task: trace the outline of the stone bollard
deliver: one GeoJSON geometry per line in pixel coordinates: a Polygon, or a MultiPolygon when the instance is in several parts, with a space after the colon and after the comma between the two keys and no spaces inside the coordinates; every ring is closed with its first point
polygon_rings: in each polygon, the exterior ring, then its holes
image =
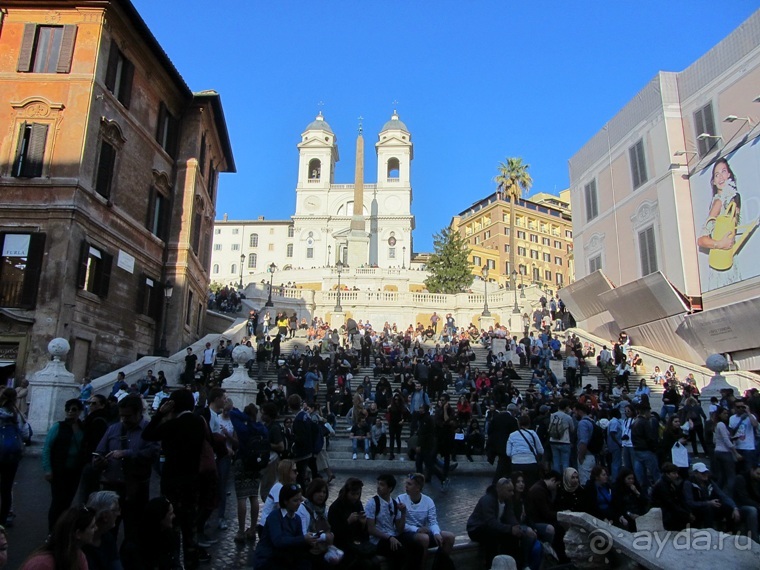
{"type": "Polygon", "coordinates": [[[70,350],[70,346],[67,340],[62,338],[54,338],[48,345],[48,351],[52,358],[43,369],[35,373],[30,381],[29,390],[30,407],[28,420],[35,434],[41,435],[46,434],[55,421],[63,419],[64,405],[67,400],[79,397],[80,387],[77,383],[73,374],[67,370],[63,361],[70,350]]]}
{"type": "Polygon", "coordinates": [[[700,401],[704,409],[705,413],[709,413],[710,399],[715,396],[720,401],[722,396],[721,390],[733,390],[734,396],[739,396],[739,390],[733,386],[729,385],[725,377],[720,373],[728,369],[728,363],[725,357],[720,354],[712,354],[706,358],[706,367],[714,372],[708,384],[700,391],[700,401]]]}
{"type": "Polygon", "coordinates": [[[232,350],[232,360],[239,365],[233,369],[232,375],[224,380],[222,386],[233,403],[234,407],[243,410],[248,403],[255,403],[256,398],[257,384],[248,376],[248,372],[245,366],[248,361],[254,359],[254,353],[253,349],[245,345],[239,345],[232,350]]]}
{"type": "Polygon", "coordinates": [[[498,555],[492,560],[491,570],[518,570],[517,568],[516,561],[511,556],[505,555],[498,555]]]}

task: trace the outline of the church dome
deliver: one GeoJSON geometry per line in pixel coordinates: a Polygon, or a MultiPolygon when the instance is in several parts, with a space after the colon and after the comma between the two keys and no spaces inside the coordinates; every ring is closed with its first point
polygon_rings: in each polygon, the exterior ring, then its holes
{"type": "Polygon", "coordinates": [[[320,130],[325,131],[329,133],[334,134],[330,126],[324,119],[321,112],[320,112],[316,119],[312,122],[306,127],[306,131],[313,130],[320,130]]]}
{"type": "Polygon", "coordinates": [[[409,133],[408,129],[404,123],[400,120],[398,115],[395,109],[390,120],[386,122],[381,131],[382,132],[389,130],[400,130],[404,132],[409,133]]]}

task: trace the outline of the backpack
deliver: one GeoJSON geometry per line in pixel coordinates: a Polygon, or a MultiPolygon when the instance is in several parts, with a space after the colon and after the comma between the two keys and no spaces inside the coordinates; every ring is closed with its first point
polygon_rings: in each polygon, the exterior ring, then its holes
{"type": "Polygon", "coordinates": [[[20,458],[22,450],[22,443],[18,426],[15,420],[15,416],[3,419],[0,425],[0,462],[15,461],[20,458]]]}
{"type": "Polygon", "coordinates": [[[549,435],[551,439],[557,440],[561,440],[564,436],[567,431],[567,426],[565,422],[555,413],[552,417],[549,427],[549,435]]]}
{"type": "Polygon", "coordinates": [[[248,424],[249,432],[245,440],[240,445],[237,457],[241,460],[246,471],[257,473],[266,467],[269,463],[271,448],[268,431],[266,427],[260,422],[252,422],[248,424]]]}
{"type": "MultiPolygon", "coordinates": [[[[380,500],[377,494],[373,498],[375,506],[375,520],[377,521],[381,508],[380,504],[380,500]]],[[[395,522],[398,511],[398,504],[396,500],[391,499],[390,501],[393,505],[393,511],[392,522],[395,522]]]]}
{"type": "Polygon", "coordinates": [[[604,446],[604,441],[605,437],[604,430],[594,422],[590,419],[587,419],[592,423],[593,429],[592,434],[589,440],[587,447],[588,452],[594,455],[596,455],[602,451],[604,446]]]}

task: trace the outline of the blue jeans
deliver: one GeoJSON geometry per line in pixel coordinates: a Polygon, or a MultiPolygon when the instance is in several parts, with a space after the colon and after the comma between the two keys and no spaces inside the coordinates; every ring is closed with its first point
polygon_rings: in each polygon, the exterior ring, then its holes
{"type": "Polygon", "coordinates": [[[551,443],[552,457],[552,469],[560,473],[564,473],[564,470],[570,466],[570,457],[571,445],[568,443],[551,443]]]}
{"type": "Polygon", "coordinates": [[[666,405],[664,404],[661,409],[660,415],[663,420],[665,419],[676,412],[676,406],[674,405],[666,405]]]}
{"type": "Polygon", "coordinates": [[[610,468],[610,481],[617,481],[617,476],[622,464],[622,448],[620,447],[609,449],[611,455],[610,468]]]}
{"type": "Polygon", "coordinates": [[[634,451],[632,447],[625,447],[625,446],[621,448],[622,450],[622,466],[631,469],[633,469],[635,462],[634,455],[634,451]]]}
{"type": "Polygon", "coordinates": [[[655,484],[660,477],[658,461],[655,452],[651,451],[646,451],[634,450],[634,456],[635,460],[634,467],[634,472],[643,490],[648,493],[649,488],[655,484]]]}
{"type": "MultiPolygon", "coordinates": [[[[364,452],[369,454],[370,446],[371,441],[369,437],[363,439],[364,452]]],[[[352,447],[353,453],[357,453],[357,449],[359,440],[358,438],[353,438],[352,441],[352,447]]]]}

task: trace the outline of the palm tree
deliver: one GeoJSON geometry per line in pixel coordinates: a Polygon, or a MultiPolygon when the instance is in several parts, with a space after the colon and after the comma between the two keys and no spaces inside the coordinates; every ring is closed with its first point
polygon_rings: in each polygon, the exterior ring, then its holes
{"type": "MultiPolygon", "coordinates": [[[[497,166],[498,174],[494,179],[497,184],[497,191],[502,192],[510,203],[510,255],[509,259],[511,271],[516,271],[515,258],[515,231],[514,226],[515,222],[514,205],[522,196],[523,192],[527,192],[531,187],[533,182],[528,170],[530,165],[523,163],[522,158],[508,157],[506,162],[502,162],[497,166]]],[[[516,287],[516,280],[512,285],[516,287]]]]}

